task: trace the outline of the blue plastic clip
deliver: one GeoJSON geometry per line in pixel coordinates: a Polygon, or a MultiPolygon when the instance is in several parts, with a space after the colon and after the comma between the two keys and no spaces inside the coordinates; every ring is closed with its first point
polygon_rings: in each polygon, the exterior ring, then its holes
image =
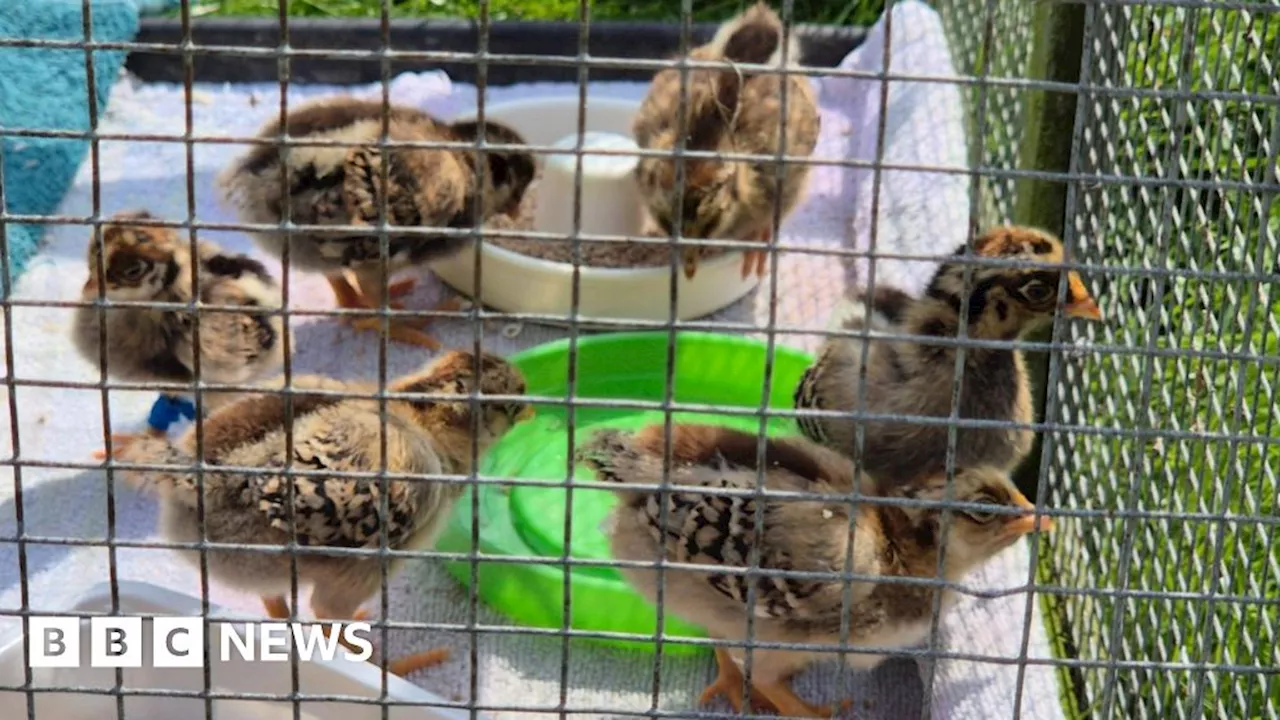
{"type": "Polygon", "coordinates": [[[151,408],[148,419],[148,423],[151,428],[162,433],[167,433],[170,426],[181,418],[195,420],[195,406],[190,400],[181,397],[165,395],[160,395],[151,408]]]}

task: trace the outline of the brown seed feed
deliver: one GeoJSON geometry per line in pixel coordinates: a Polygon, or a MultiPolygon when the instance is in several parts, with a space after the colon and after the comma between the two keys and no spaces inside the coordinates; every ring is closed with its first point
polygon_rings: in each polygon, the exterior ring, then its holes
{"type": "MultiPolygon", "coordinates": [[[[579,247],[581,265],[605,268],[625,268],[670,266],[672,262],[671,246],[660,244],[625,242],[580,241],[579,247]]],[[[512,237],[489,237],[484,241],[514,252],[531,257],[569,264],[573,263],[573,247],[571,241],[512,237]]],[[[534,223],[538,182],[536,178],[526,192],[516,218],[499,214],[484,225],[487,229],[507,231],[532,230],[534,223]]],[[[703,248],[701,255],[704,260],[721,255],[726,251],[719,248],[703,248]]],[[[681,262],[677,256],[676,263],[678,268],[681,262]]]]}

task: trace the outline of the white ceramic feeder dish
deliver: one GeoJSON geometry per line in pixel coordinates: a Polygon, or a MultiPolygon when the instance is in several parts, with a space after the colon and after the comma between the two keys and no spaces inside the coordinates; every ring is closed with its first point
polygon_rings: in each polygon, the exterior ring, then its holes
{"type": "MultiPolygon", "coordinates": [[[[568,317],[572,311],[573,265],[523,255],[485,242],[481,250],[481,292],[475,293],[475,253],[472,248],[432,264],[432,269],[450,286],[490,307],[503,311],[568,317]]],[[[534,230],[571,234],[579,101],[577,95],[486,104],[485,116],[513,127],[532,145],[564,147],[566,154],[542,154],[543,176],[539,183],[534,230]]],[[[597,268],[583,265],[579,275],[579,316],[583,319],[669,321],[672,273],[669,266],[634,268],[597,268]]],[[[581,231],[594,234],[637,235],[644,215],[633,179],[636,156],[582,155],[581,231]]],[[[700,263],[695,277],[690,281],[677,266],[677,319],[686,320],[709,315],[743,297],[759,283],[754,274],[741,278],[742,252],[730,252],[700,263]]],[[[588,97],[583,147],[635,149],[630,128],[640,103],[625,100],[588,97]]]]}
{"type": "MultiPolygon", "coordinates": [[[[107,692],[117,685],[114,668],[90,668],[89,620],[82,620],[80,668],[32,668],[32,685],[36,688],[89,688],[94,694],[56,691],[34,693],[34,718],[56,720],[99,720],[117,717],[117,697],[107,692]]],[[[292,691],[290,662],[249,662],[233,653],[234,661],[220,662],[218,650],[223,623],[210,622],[211,689],[220,693],[288,695],[292,691]]],[[[303,694],[352,696],[375,700],[381,696],[381,669],[371,663],[316,659],[298,662],[298,691],[303,694]]],[[[131,690],[198,692],[204,689],[203,668],[154,668],[151,659],[151,621],[143,617],[143,667],[122,669],[124,686],[131,690]]],[[[194,616],[202,614],[199,599],[144,583],[120,582],[118,594],[121,612],[132,614],[194,616]]],[[[453,708],[425,707],[449,702],[396,676],[387,675],[388,717],[397,720],[464,720],[469,714],[453,708]]],[[[123,700],[125,717],[143,720],[171,720],[205,717],[205,702],[199,698],[128,695],[123,700]]],[[[214,699],[211,716],[216,720],[293,720],[291,701],[214,699]]],[[[382,708],[376,703],[303,701],[299,702],[302,720],[381,720],[382,708]]],[[[16,687],[24,684],[23,639],[19,628],[0,642],[0,686],[16,687]]],[[[69,612],[110,612],[111,605],[110,585],[103,584],[82,598],[69,612]]],[[[27,694],[20,691],[0,691],[0,718],[28,718],[27,694]]],[[[230,616],[226,611],[211,606],[210,615],[230,616]]]]}

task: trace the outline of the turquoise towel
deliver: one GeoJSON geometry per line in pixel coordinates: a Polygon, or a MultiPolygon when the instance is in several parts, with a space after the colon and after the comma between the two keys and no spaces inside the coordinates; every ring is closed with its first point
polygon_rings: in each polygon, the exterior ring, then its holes
{"type": "MultiPolygon", "coordinates": [[[[7,129],[42,129],[86,131],[89,127],[84,49],[10,47],[0,46],[0,138],[3,155],[4,193],[8,212],[19,214],[54,214],[74,177],[89,143],[79,140],[15,137],[4,134],[7,129]]],[[[80,40],[84,37],[81,0],[0,0],[0,39],[45,39],[80,40]]],[[[91,0],[92,39],[103,42],[125,42],[133,39],[138,29],[138,7],[133,0],[91,0]]],[[[6,234],[11,276],[4,280],[1,297],[7,297],[9,289],[37,249],[43,230],[41,225],[9,223],[6,234]]],[[[94,51],[93,58],[97,104],[100,115],[126,56],[123,51],[94,51]]]]}
{"type": "Polygon", "coordinates": [[[135,4],[138,8],[140,15],[145,16],[159,15],[170,11],[175,10],[181,6],[181,0],[134,0],[135,4]]]}

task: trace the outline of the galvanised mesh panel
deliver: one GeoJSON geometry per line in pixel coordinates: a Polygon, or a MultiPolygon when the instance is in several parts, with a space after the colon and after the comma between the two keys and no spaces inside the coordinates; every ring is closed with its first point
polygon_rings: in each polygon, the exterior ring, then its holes
{"type": "MultiPolygon", "coordinates": [[[[965,87],[973,168],[1017,169],[1025,129],[1027,89],[1018,81],[1028,78],[1034,41],[1035,3],[988,0],[940,0],[933,4],[942,17],[957,73],[971,80],[965,87]]],[[[985,222],[1012,219],[1015,214],[1015,178],[1007,173],[994,176],[979,174],[981,208],[985,222]]]]}
{"type": "Polygon", "coordinates": [[[1075,170],[1084,176],[1074,187],[1067,220],[1081,263],[1095,267],[1090,278],[1106,301],[1110,322],[1077,331],[1081,351],[1066,353],[1052,387],[1066,431],[1055,434],[1050,459],[1051,503],[1080,513],[1060,524],[1047,573],[1064,591],[1053,603],[1066,648],[1084,662],[1070,674],[1090,716],[1109,718],[1262,718],[1280,713],[1280,683],[1275,682],[1280,553],[1275,544],[1280,430],[1275,423],[1280,294],[1275,233],[1276,147],[1279,126],[1275,64],[1280,55],[1280,9],[1273,3],[1090,3],[1086,16],[1075,170]]]}

